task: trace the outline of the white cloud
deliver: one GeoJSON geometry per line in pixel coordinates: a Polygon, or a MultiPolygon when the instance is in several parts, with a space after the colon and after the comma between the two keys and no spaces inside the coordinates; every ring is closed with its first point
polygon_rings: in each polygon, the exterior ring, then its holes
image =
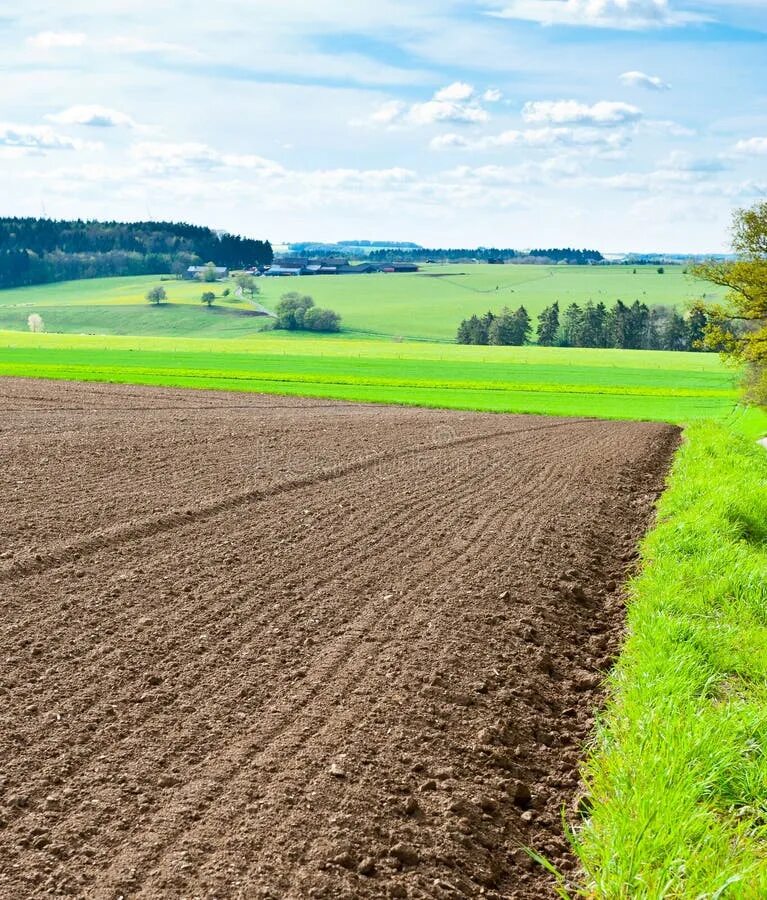
{"type": "Polygon", "coordinates": [[[274,161],[252,154],[234,154],[221,152],[203,143],[191,142],[172,143],[156,142],[142,142],[133,145],[130,149],[130,156],[140,164],[144,172],[159,174],[165,172],[176,172],[220,169],[222,168],[245,169],[275,176],[285,173],[283,167],[274,161]]]}
{"type": "Polygon", "coordinates": [[[523,130],[511,129],[498,134],[471,139],[456,133],[449,133],[435,137],[429,146],[436,150],[454,149],[471,150],[489,150],[512,146],[523,146],[533,149],[537,148],[542,149],[554,147],[597,148],[617,151],[628,143],[630,137],[625,131],[619,130],[610,131],[594,128],[544,127],[523,130]]]}
{"type": "Polygon", "coordinates": [[[122,112],[98,105],[75,105],[59,113],[46,115],[46,119],[57,124],[66,125],[76,125],[98,127],[120,127],[135,128],[137,124],[133,118],[122,112]]]}
{"type": "Polygon", "coordinates": [[[97,143],[86,142],[70,138],[56,132],[48,126],[30,125],[22,125],[7,123],[0,123],[0,146],[25,149],[31,151],[42,152],[52,150],[89,150],[100,149],[102,145],[97,143]]]}
{"type": "Polygon", "coordinates": [[[381,125],[391,125],[401,118],[405,113],[407,109],[407,105],[402,101],[392,100],[384,103],[371,115],[369,121],[374,124],[381,125]]]}
{"type": "Polygon", "coordinates": [[[663,80],[658,76],[652,76],[640,71],[628,71],[618,76],[621,83],[629,87],[641,87],[652,90],[661,91],[665,91],[670,89],[671,85],[663,80]]]}
{"type": "Polygon", "coordinates": [[[464,82],[455,82],[437,91],[434,95],[434,100],[438,101],[455,102],[465,101],[471,99],[475,93],[474,87],[464,82]]]}
{"type": "Polygon", "coordinates": [[[736,153],[747,155],[767,155],[767,137],[754,137],[747,139],[743,139],[737,142],[734,148],[736,153]]]}
{"type": "Polygon", "coordinates": [[[704,16],[694,13],[674,11],[667,0],[513,0],[499,4],[501,8],[490,14],[503,18],[527,20],[550,26],[558,25],[579,26],[633,30],[680,25],[708,20],[704,16]]]}
{"type": "Polygon", "coordinates": [[[476,124],[486,122],[489,117],[482,105],[483,98],[479,98],[473,86],[462,82],[455,82],[437,91],[430,100],[413,104],[409,106],[401,101],[388,101],[379,106],[366,120],[367,124],[392,126],[399,125],[415,125],[420,126],[446,122],[457,124],[476,124]]]}
{"type": "Polygon", "coordinates": [[[665,135],[677,137],[692,137],[696,135],[695,130],[671,120],[665,120],[645,119],[638,123],[638,128],[642,131],[651,134],[665,135]]]}
{"type": "Polygon", "coordinates": [[[501,101],[503,99],[503,95],[501,91],[497,89],[493,88],[489,88],[482,94],[482,99],[486,102],[493,103],[501,101]]]}
{"type": "Polygon", "coordinates": [[[202,57],[199,51],[173,42],[157,41],[152,41],[129,36],[116,36],[105,41],[107,48],[128,54],[168,54],[192,57],[202,57]]]}
{"type": "Polygon", "coordinates": [[[539,124],[566,125],[579,125],[605,127],[621,125],[638,121],[642,116],[642,112],[637,107],[621,102],[600,101],[592,105],[583,104],[573,100],[560,100],[556,101],[534,101],[526,103],[522,112],[523,118],[529,122],[539,124]]]}
{"type": "Polygon", "coordinates": [[[410,122],[417,125],[426,125],[444,122],[471,124],[481,123],[488,120],[488,114],[482,107],[474,103],[461,103],[448,101],[433,100],[414,105],[410,110],[407,117],[410,122]]]}
{"type": "Polygon", "coordinates": [[[694,157],[684,151],[673,151],[668,157],[660,162],[654,170],[646,172],[626,172],[616,175],[591,179],[593,184],[624,191],[647,192],[662,192],[669,189],[690,193],[720,195],[725,188],[716,176],[728,169],[723,160],[717,157],[709,158],[694,157]]]}
{"type": "Polygon", "coordinates": [[[79,32],[67,32],[43,31],[32,36],[27,39],[27,44],[35,48],[44,50],[64,48],[75,48],[83,46],[87,40],[87,35],[79,32]]]}

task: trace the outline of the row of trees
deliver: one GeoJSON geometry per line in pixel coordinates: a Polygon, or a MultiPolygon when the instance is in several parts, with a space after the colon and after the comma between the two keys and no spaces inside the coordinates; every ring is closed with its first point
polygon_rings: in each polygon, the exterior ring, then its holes
{"type": "Polygon", "coordinates": [[[462,320],[457,333],[457,342],[461,344],[491,345],[515,345],[520,346],[528,342],[532,331],[530,316],[524,306],[520,306],[514,313],[506,307],[497,315],[490,311],[481,316],[473,315],[468,319],[462,320]]]}
{"type": "Polygon", "coordinates": [[[190,265],[199,265],[204,260],[215,259],[219,265],[234,268],[271,264],[274,255],[269,241],[255,240],[184,223],[154,222],[121,223],[117,222],[75,221],[12,217],[0,219],[0,288],[67,280],[120,275],[169,274],[181,275],[190,265]]]}
{"type": "Polygon", "coordinates": [[[558,302],[545,308],[538,318],[537,339],[540,346],[552,346],[686,351],[703,349],[704,332],[706,327],[706,314],[700,309],[695,309],[685,317],[676,310],[663,306],[649,306],[638,301],[628,306],[619,300],[609,310],[604,303],[587,302],[583,307],[573,302],[561,314],[558,302]]]}
{"type": "MultiPolygon", "coordinates": [[[[698,307],[685,317],[673,309],[660,306],[650,307],[637,301],[629,307],[620,300],[610,310],[602,303],[571,304],[561,314],[558,302],[545,308],[538,317],[537,341],[540,346],[550,346],[666,350],[684,351],[704,349],[704,338],[707,322],[706,313],[698,307]]],[[[530,341],[533,331],[530,316],[523,305],[514,312],[505,307],[499,315],[489,311],[481,316],[474,315],[462,321],[457,332],[457,342],[463,344],[522,345],[530,341]]]]}

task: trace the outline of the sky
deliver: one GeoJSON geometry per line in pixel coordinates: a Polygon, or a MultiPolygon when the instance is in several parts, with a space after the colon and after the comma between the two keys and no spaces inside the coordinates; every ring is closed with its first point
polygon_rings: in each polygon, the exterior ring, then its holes
{"type": "Polygon", "coordinates": [[[587,247],[609,252],[721,252],[728,248],[731,211],[767,197],[767,0],[323,0],[219,0],[214,4],[190,0],[3,0],[0,17],[0,214],[71,218],[183,220],[274,241],[407,240],[430,246],[587,247]]]}

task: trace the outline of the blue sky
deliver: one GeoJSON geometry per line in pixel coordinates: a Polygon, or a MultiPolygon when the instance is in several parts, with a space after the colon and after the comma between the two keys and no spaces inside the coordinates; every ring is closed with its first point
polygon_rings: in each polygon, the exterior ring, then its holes
{"type": "Polygon", "coordinates": [[[653,250],[712,252],[726,249],[731,209],[767,197],[767,2],[761,0],[378,0],[374,2],[219,0],[215,5],[175,0],[70,0],[66,3],[5,0],[0,18],[0,185],[3,213],[70,217],[182,219],[280,241],[358,238],[412,240],[434,246],[590,246],[606,251],[653,250]]]}

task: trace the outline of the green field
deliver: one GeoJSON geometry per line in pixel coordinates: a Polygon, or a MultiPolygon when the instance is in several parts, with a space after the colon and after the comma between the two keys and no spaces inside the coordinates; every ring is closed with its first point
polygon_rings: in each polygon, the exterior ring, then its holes
{"type": "MultiPolygon", "coordinates": [[[[668,267],[662,276],[652,267],[488,266],[428,266],[413,274],[260,279],[259,303],[272,310],[285,290],[309,290],[318,304],[332,307],[343,315],[344,329],[340,335],[318,336],[263,330],[269,319],[254,315],[254,306],[244,299],[220,297],[211,310],[200,303],[201,292],[211,286],[175,280],[163,280],[170,302],[152,308],[144,295],[160,278],[146,277],[88,280],[0,291],[0,373],[232,389],[356,400],[497,411],[663,420],[682,423],[703,418],[722,419],[732,415],[737,402],[736,376],[711,355],[651,352],[524,347],[465,347],[452,343],[458,322],[472,313],[523,303],[534,313],[557,299],[563,307],[572,301],[632,299],[683,306],[706,291],[679,267],[668,267]],[[47,334],[33,336],[27,332],[27,318],[32,311],[42,316],[47,334]]],[[[234,282],[212,286],[219,295],[234,282]]]]}
{"type": "Polygon", "coordinates": [[[722,420],[739,415],[735,373],[723,366],[718,357],[708,354],[525,347],[483,347],[357,339],[341,336],[312,337],[299,334],[266,333],[244,340],[139,338],[0,332],[0,374],[23,376],[170,385],[293,394],[342,399],[492,411],[660,420],[683,423],[704,418],[722,420]]]}
{"type": "MultiPolygon", "coordinates": [[[[544,306],[558,300],[562,308],[573,302],[604,301],[609,307],[618,299],[683,307],[704,294],[717,297],[712,288],[693,279],[679,266],[668,267],[662,276],[652,267],[631,267],[521,266],[428,266],[420,273],[259,279],[261,304],[273,310],[283,292],[295,290],[310,294],[319,306],[329,307],[342,314],[344,331],[354,334],[436,341],[453,341],[460,320],[473,314],[524,304],[534,318],[544,306]]],[[[153,277],[136,277],[88,280],[0,291],[0,329],[27,330],[27,316],[34,311],[42,316],[47,331],[92,334],[245,337],[263,328],[267,320],[251,315],[253,308],[246,300],[220,297],[210,311],[199,302],[203,290],[212,289],[220,295],[226,286],[234,290],[234,282],[212,286],[153,277]],[[170,302],[154,309],[145,300],[147,289],[162,282],[170,302]]]]}

